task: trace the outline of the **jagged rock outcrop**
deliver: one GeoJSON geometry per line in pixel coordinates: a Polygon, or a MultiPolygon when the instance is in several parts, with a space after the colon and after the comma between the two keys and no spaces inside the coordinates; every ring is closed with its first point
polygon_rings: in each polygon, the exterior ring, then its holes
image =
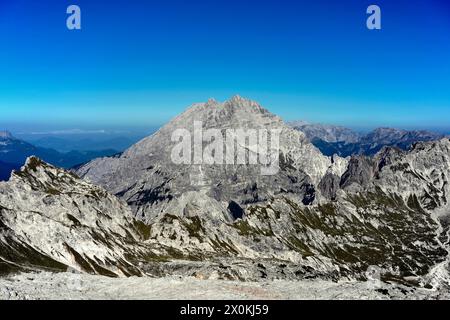
{"type": "Polygon", "coordinates": [[[443,138],[443,135],[438,133],[422,130],[414,130],[410,131],[391,128],[378,128],[373,131],[362,137],[361,142],[367,144],[381,145],[394,146],[402,149],[406,149],[412,144],[416,142],[421,142],[432,141],[437,140],[443,138]]]}
{"type": "Polygon", "coordinates": [[[340,187],[343,189],[354,188],[358,189],[366,187],[371,181],[375,173],[374,163],[371,158],[366,157],[362,156],[351,157],[348,166],[346,170],[342,176],[340,182],[340,187]]]}
{"type": "Polygon", "coordinates": [[[331,187],[327,182],[332,179],[333,199],[307,206],[291,195],[280,195],[266,202],[247,206],[241,219],[215,224],[205,215],[193,215],[188,218],[168,215],[153,223],[151,237],[172,246],[197,254],[201,251],[268,261],[275,259],[297,263],[318,273],[364,279],[368,268],[374,267],[379,268],[383,280],[400,282],[410,285],[425,285],[448,284],[449,234],[450,211],[448,205],[448,180],[450,176],[450,143],[447,138],[436,142],[418,143],[409,153],[387,147],[373,159],[355,158],[339,182],[345,189],[336,185],[338,175],[329,170],[319,185],[331,187]]]}
{"type": "Polygon", "coordinates": [[[8,139],[12,139],[13,138],[12,134],[8,131],[0,131],[0,139],[4,139],[4,140],[8,139]]]}
{"type": "Polygon", "coordinates": [[[151,253],[150,249],[141,245],[147,229],[141,222],[135,221],[129,208],[122,202],[102,189],[77,178],[74,174],[54,167],[43,162],[37,158],[31,156],[20,171],[15,171],[8,182],[0,182],[0,273],[20,270],[41,269],[56,271],[65,271],[70,268],[85,272],[111,276],[138,275],[143,274],[133,260],[151,253]]]}

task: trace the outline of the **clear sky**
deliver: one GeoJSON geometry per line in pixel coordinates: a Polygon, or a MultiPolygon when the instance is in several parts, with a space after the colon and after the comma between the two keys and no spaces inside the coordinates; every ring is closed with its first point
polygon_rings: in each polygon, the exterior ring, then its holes
{"type": "Polygon", "coordinates": [[[450,3],[446,0],[347,0],[337,1],[193,0],[53,0],[0,0],[0,126],[35,128],[73,128],[144,127],[162,124],[195,102],[206,101],[210,96],[222,101],[236,94],[254,99],[287,120],[301,119],[316,122],[332,123],[362,128],[393,126],[405,128],[450,128],[450,3]],[[366,10],[369,4],[378,4],[382,11],[382,31],[369,31],[366,27],[366,10]],[[66,27],[66,8],[71,4],[80,5],[82,13],[82,31],[69,31],[66,27]]]}

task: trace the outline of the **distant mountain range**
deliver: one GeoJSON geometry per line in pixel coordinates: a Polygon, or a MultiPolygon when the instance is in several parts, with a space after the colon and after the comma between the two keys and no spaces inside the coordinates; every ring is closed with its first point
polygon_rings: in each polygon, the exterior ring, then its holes
{"type": "Polygon", "coordinates": [[[416,130],[410,131],[391,128],[378,128],[364,135],[347,128],[338,126],[319,124],[310,124],[303,122],[291,122],[290,125],[294,128],[304,133],[308,138],[324,155],[331,156],[335,154],[344,157],[355,155],[360,155],[373,156],[384,147],[389,146],[396,147],[405,150],[409,149],[415,142],[433,141],[446,137],[442,134],[428,131],[420,131],[416,130]]]}
{"type": "Polygon", "coordinates": [[[31,135],[21,135],[18,137],[38,147],[49,149],[53,149],[63,153],[69,152],[73,150],[81,151],[104,150],[116,150],[120,152],[125,150],[145,136],[143,135],[138,135],[124,134],[124,136],[111,136],[99,137],[99,135],[84,135],[80,137],[79,136],[57,135],[45,135],[41,136],[31,135]]]}
{"type": "Polygon", "coordinates": [[[114,155],[118,153],[118,151],[113,149],[108,149],[95,151],[75,150],[64,153],[48,148],[39,147],[15,137],[10,133],[6,131],[0,131],[0,180],[4,180],[8,179],[12,170],[20,168],[24,164],[26,159],[31,156],[36,156],[53,165],[64,168],[70,168],[87,162],[95,158],[114,155]]]}
{"type": "Polygon", "coordinates": [[[324,141],[330,143],[341,142],[354,143],[358,142],[362,135],[348,128],[340,126],[321,124],[312,124],[302,121],[295,121],[287,123],[294,128],[304,133],[310,141],[315,138],[319,138],[324,141]]]}

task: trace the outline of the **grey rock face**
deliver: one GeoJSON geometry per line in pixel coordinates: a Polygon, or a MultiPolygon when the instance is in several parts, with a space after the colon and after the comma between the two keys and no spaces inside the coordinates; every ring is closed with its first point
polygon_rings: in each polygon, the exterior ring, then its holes
{"type": "Polygon", "coordinates": [[[12,134],[8,131],[0,131],[0,139],[11,139],[13,138],[12,134]]]}
{"type": "Polygon", "coordinates": [[[391,145],[399,147],[405,147],[415,142],[424,141],[430,141],[437,140],[444,137],[442,134],[426,131],[418,131],[416,130],[412,131],[402,130],[390,128],[378,128],[362,138],[361,141],[363,143],[372,143],[382,145],[391,145]]]}
{"type": "MultiPolygon", "coordinates": [[[[196,192],[186,195],[185,215],[177,216],[166,213],[149,226],[140,225],[130,217],[131,213],[124,204],[101,189],[80,180],[66,172],[47,165],[34,158],[29,160],[23,170],[14,174],[10,182],[0,184],[1,242],[0,264],[2,272],[40,268],[55,271],[71,267],[81,271],[111,275],[138,274],[142,272],[155,275],[176,274],[186,275],[215,274],[220,278],[246,280],[270,278],[299,279],[317,277],[336,280],[343,276],[363,280],[370,265],[380,267],[382,280],[436,285],[436,279],[447,279],[448,263],[448,230],[433,214],[446,206],[446,201],[437,202],[437,207],[431,210],[427,208],[428,198],[423,196],[440,187],[442,192],[448,192],[448,180],[450,169],[450,142],[446,140],[431,144],[416,145],[414,152],[401,154],[383,167],[379,174],[362,191],[338,193],[336,201],[305,206],[294,196],[280,196],[267,202],[249,206],[242,212],[236,203],[229,206],[230,213],[244,214],[233,221],[219,221],[208,216],[213,204],[196,192]],[[434,189],[428,184],[426,155],[443,160],[435,163],[433,176],[439,171],[440,181],[434,179],[434,189]],[[405,162],[416,164],[412,168],[413,174],[403,170],[405,162]],[[165,259],[175,259],[203,262],[170,262],[165,259]],[[408,189],[406,183],[423,187],[408,189]],[[398,172],[393,177],[391,170],[398,172]]],[[[448,220],[449,212],[439,215],[441,221],[448,220]]]]}
{"type": "MultiPolygon", "coordinates": [[[[272,114],[255,102],[237,96],[224,103],[211,100],[206,103],[196,104],[174,119],[153,135],[144,139],[126,151],[119,158],[106,158],[95,160],[80,168],[77,173],[93,182],[101,185],[128,202],[137,216],[147,222],[154,220],[158,215],[169,211],[178,215],[184,215],[187,195],[191,192],[202,194],[206,202],[210,204],[210,211],[216,211],[212,215],[227,220],[232,218],[227,209],[232,200],[241,206],[267,201],[272,197],[282,194],[294,194],[305,203],[313,203],[316,196],[318,183],[332,164],[331,158],[323,156],[307,139],[304,134],[289,127],[278,117],[272,114]],[[176,143],[170,139],[176,129],[186,129],[192,137],[194,133],[194,121],[202,121],[203,130],[217,129],[223,132],[228,129],[268,129],[280,129],[280,171],[274,175],[261,175],[261,166],[248,164],[244,165],[232,164],[222,165],[190,164],[182,165],[174,164],[171,158],[171,153],[176,143]]],[[[259,154],[255,146],[247,145],[249,152],[259,154]]],[[[211,143],[205,142],[203,146],[205,148],[211,143]]]]}
{"type": "Polygon", "coordinates": [[[382,188],[392,190],[400,194],[415,194],[418,198],[419,202],[424,205],[427,209],[433,210],[439,207],[444,207],[448,205],[450,188],[450,140],[446,138],[436,141],[415,143],[410,152],[402,153],[394,150],[388,153],[389,157],[382,156],[374,157],[380,159],[378,167],[381,167],[380,171],[377,176],[375,183],[382,188]],[[389,165],[380,165],[380,163],[389,163],[389,165]]]}

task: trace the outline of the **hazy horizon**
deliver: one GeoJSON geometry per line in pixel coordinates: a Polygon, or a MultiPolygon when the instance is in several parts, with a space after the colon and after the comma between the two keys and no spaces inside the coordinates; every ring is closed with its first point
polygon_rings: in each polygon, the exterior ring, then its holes
{"type": "MultiPolygon", "coordinates": [[[[156,123],[149,121],[148,125],[141,124],[125,126],[126,125],[102,125],[99,121],[98,125],[81,123],[77,124],[31,123],[4,123],[0,121],[0,131],[8,131],[19,137],[32,137],[36,139],[44,137],[55,136],[71,138],[80,138],[88,136],[108,136],[112,137],[123,136],[142,136],[149,135],[153,133],[177,116],[179,114],[175,114],[160,123],[156,123]]],[[[403,130],[423,130],[437,132],[445,134],[450,134],[450,124],[447,126],[421,124],[411,125],[396,125],[389,121],[384,124],[380,124],[366,125],[358,123],[347,124],[346,122],[318,121],[314,119],[298,118],[292,118],[288,119],[281,117],[286,123],[298,121],[304,122],[308,124],[314,124],[338,126],[347,128],[360,133],[366,133],[379,128],[391,128],[403,130]]],[[[271,112],[277,115],[269,106],[261,104],[271,112]]],[[[209,99],[204,99],[204,101],[198,101],[194,103],[205,102],[209,99]]],[[[185,109],[181,110],[180,113],[191,106],[189,104],[185,109]]]]}
{"type": "Polygon", "coordinates": [[[368,1],[347,0],[345,6],[331,0],[286,2],[281,6],[278,1],[194,1],[187,3],[179,0],[159,1],[77,1],[82,13],[82,30],[70,31],[65,26],[67,4],[46,0],[32,3],[22,0],[0,2],[0,35],[4,43],[0,56],[0,106],[1,112],[0,127],[15,132],[77,129],[145,131],[162,125],[194,103],[205,101],[211,97],[224,101],[237,94],[256,101],[287,121],[299,120],[345,126],[362,132],[378,127],[392,127],[406,129],[421,129],[450,132],[450,58],[450,12],[448,3],[440,0],[426,1],[376,1],[382,10],[382,30],[370,31],[366,27],[368,1]]]}
{"type": "MultiPolygon", "coordinates": [[[[108,127],[94,126],[84,127],[83,125],[77,126],[31,125],[4,124],[0,123],[0,131],[7,131],[19,138],[27,137],[27,139],[31,138],[36,139],[53,136],[58,137],[64,137],[74,139],[81,139],[88,136],[120,137],[137,136],[143,136],[150,135],[155,132],[168,122],[159,125],[139,126],[132,127],[112,126],[108,127]]],[[[370,126],[347,125],[339,123],[332,123],[308,121],[303,119],[291,119],[284,122],[303,121],[309,124],[316,124],[338,126],[350,129],[359,133],[367,133],[379,128],[389,128],[412,131],[418,130],[422,130],[446,134],[450,134],[450,127],[428,126],[423,125],[411,126],[392,126],[388,125],[370,126]]]]}

